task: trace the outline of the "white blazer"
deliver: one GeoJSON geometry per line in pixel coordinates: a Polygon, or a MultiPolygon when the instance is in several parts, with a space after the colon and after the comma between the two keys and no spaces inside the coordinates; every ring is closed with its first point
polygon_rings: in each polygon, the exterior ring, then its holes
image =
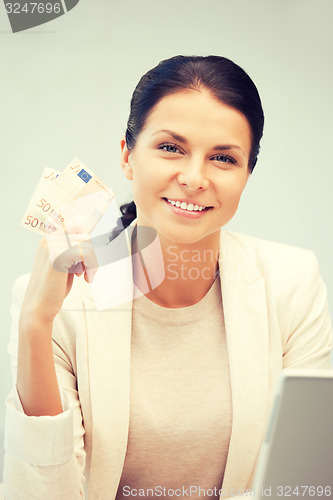
{"type": "MultiPolygon", "coordinates": [[[[75,500],[85,498],[92,500],[110,500],[115,498],[124,463],[129,426],[131,327],[132,313],[132,301],[104,311],[98,311],[89,285],[79,278],[75,284],[55,321],[53,335],[55,360],[64,409],[63,414],[53,417],[29,417],[23,414],[15,387],[7,399],[7,416],[5,432],[5,467],[4,471],[5,495],[6,500],[22,499],[75,500]]],[[[317,260],[312,251],[222,230],[221,234],[219,263],[232,393],[232,431],[222,489],[221,499],[251,487],[254,472],[268,417],[277,378],[283,368],[295,368],[330,369],[330,353],[332,345],[332,329],[328,310],[326,289],[319,273],[317,260]]],[[[12,308],[13,324],[9,348],[12,358],[13,373],[16,378],[17,328],[19,310],[27,280],[27,276],[19,278],[14,287],[14,299],[12,308]]]]}

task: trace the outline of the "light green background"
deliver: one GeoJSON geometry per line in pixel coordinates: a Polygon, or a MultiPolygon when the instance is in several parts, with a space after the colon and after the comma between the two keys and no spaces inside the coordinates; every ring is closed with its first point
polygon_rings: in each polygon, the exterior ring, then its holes
{"type": "MultiPolygon", "coordinates": [[[[333,203],[332,199],[333,171],[332,150],[333,122],[333,2],[329,0],[215,0],[171,0],[167,2],[130,0],[82,0],[72,11],[50,23],[22,33],[12,34],[4,8],[0,4],[0,126],[2,259],[1,279],[0,394],[0,447],[3,439],[4,400],[10,386],[9,360],[6,349],[10,325],[9,310],[11,286],[16,277],[30,270],[39,238],[18,226],[43,167],[48,166],[62,170],[73,157],[77,156],[115,190],[119,203],[131,199],[131,185],[122,176],[119,165],[119,141],[125,129],[131,94],[140,76],[161,60],[176,54],[198,55],[219,54],[230,58],[246,69],[259,87],[266,116],[266,126],[259,161],[244,193],[238,213],[227,227],[232,230],[311,249],[317,254],[322,275],[328,287],[330,311],[333,317],[332,227],[333,203]]],[[[2,452],[0,448],[0,467],[2,471],[2,452]]]]}

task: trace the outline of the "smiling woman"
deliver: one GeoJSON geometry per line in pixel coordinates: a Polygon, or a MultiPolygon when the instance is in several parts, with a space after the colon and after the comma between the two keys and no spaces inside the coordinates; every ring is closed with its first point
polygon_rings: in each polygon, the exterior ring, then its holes
{"type": "MultiPolygon", "coordinates": [[[[203,251],[208,248],[219,251],[220,230],[233,216],[237,209],[250,172],[248,167],[251,149],[251,130],[247,120],[240,112],[218,101],[208,90],[182,90],[164,97],[156,104],[146,120],[145,125],[132,149],[128,148],[125,137],[122,141],[122,164],[126,177],[133,181],[133,193],[137,211],[137,225],[153,227],[158,233],[162,247],[165,251],[169,245],[177,243],[181,252],[183,245],[191,245],[203,251]]],[[[173,307],[191,305],[199,301],[211,286],[216,272],[217,260],[211,266],[210,279],[196,281],[196,289],[188,290],[187,283],[182,279],[174,281],[171,287],[167,275],[163,284],[149,294],[149,298],[158,304],[173,307]],[[166,300],[169,295],[169,304],[166,300]]]]}
{"type": "MultiPolygon", "coordinates": [[[[125,280],[131,287],[131,300],[99,312],[88,283],[52,269],[45,242],[40,245],[32,275],[18,279],[14,287],[13,326],[10,350],[18,378],[7,400],[5,483],[7,500],[22,498],[123,500],[133,495],[143,498],[180,497],[225,499],[250,488],[278,377],[284,368],[328,369],[332,338],[325,286],[319,274],[317,260],[311,251],[227,231],[223,228],[236,212],[243,191],[255,166],[263,130],[264,117],[258,91],[245,71],[228,59],[216,56],[200,57],[177,56],[164,61],[144,75],[134,91],[126,133],[121,140],[121,164],[124,174],[132,183],[134,201],[121,207],[123,214],[119,225],[132,253],[125,271],[114,278],[119,295],[125,280]],[[159,245],[147,250],[144,228],[154,229],[159,245]]],[[[87,281],[89,276],[88,241],[80,254],[87,281]]],[[[78,257],[74,252],[68,269],[72,269],[78,257]]]]}
{"type": "MultiPolygon", "coordinates": [[[[128,216],[131,211],[138,224],[155,228],[158,233],[164,253],[171,243],[194,245],[198,249],[212,248],[216,252],[219,248],[220,229],[234,216],[247,181],[256,164],[263,130],[264,116],[259,95],[254,83],[242,69],[227,58],[214,56],[204,57],[177,56],[162,62],[142,77],[133,94],[129,119],[125,136],[121,141],[123,170],[127,178],[133,180],[134,203],[121,207],[126,216],[125,226],[132,221],[128,216]]],[[[191,305],[199,301],[206,293],[215,279],[218,264],[217,260],[211,266],[209,278],[197,281],[195,289],[189,290],[185,280],[174,280],[171,285],[167,275],[162,285],[146,296],[158,304],[173,307],[191,305]]]]}

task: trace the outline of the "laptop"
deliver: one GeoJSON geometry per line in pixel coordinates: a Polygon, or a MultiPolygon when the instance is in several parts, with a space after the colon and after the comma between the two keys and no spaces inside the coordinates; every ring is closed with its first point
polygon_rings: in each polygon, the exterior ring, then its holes
{"type": "Polygon", "coordinates": [[[287,498],[297,500],[308,500],[333,498],[333,371],[292,370],[286,371],[281,375],[265,438],[259,457],[251,495],[254,500],[287,498]]]}

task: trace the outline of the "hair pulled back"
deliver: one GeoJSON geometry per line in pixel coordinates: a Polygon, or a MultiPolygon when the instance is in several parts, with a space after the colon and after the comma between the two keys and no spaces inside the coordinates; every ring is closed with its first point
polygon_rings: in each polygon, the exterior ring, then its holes
{"type": "MultiPolygon", "coordinates": [[[[219,101],[241,112],[247,119],[251,129],[252,137],[252,144],[248,167],[251,174],[257,161],[264,124],[264,115],[258,90],[248,74],[239,66],[229,59],[219,56],[187,56],[179,55],[162,61],[155,67],[142,76],[133,93],[130,106],[130,113],[127,124],[126,134],[126,142],[129,150],[134,149],[138,136],[144,127],[149,114],[157,103],[164,97],[181,90],[188,89],[198,90],[206,89],[219,101]]],[[[125,228],[136,218],[136,209],[135,202],[120,206],[123,216],[120,220],[125,228]]]]}

